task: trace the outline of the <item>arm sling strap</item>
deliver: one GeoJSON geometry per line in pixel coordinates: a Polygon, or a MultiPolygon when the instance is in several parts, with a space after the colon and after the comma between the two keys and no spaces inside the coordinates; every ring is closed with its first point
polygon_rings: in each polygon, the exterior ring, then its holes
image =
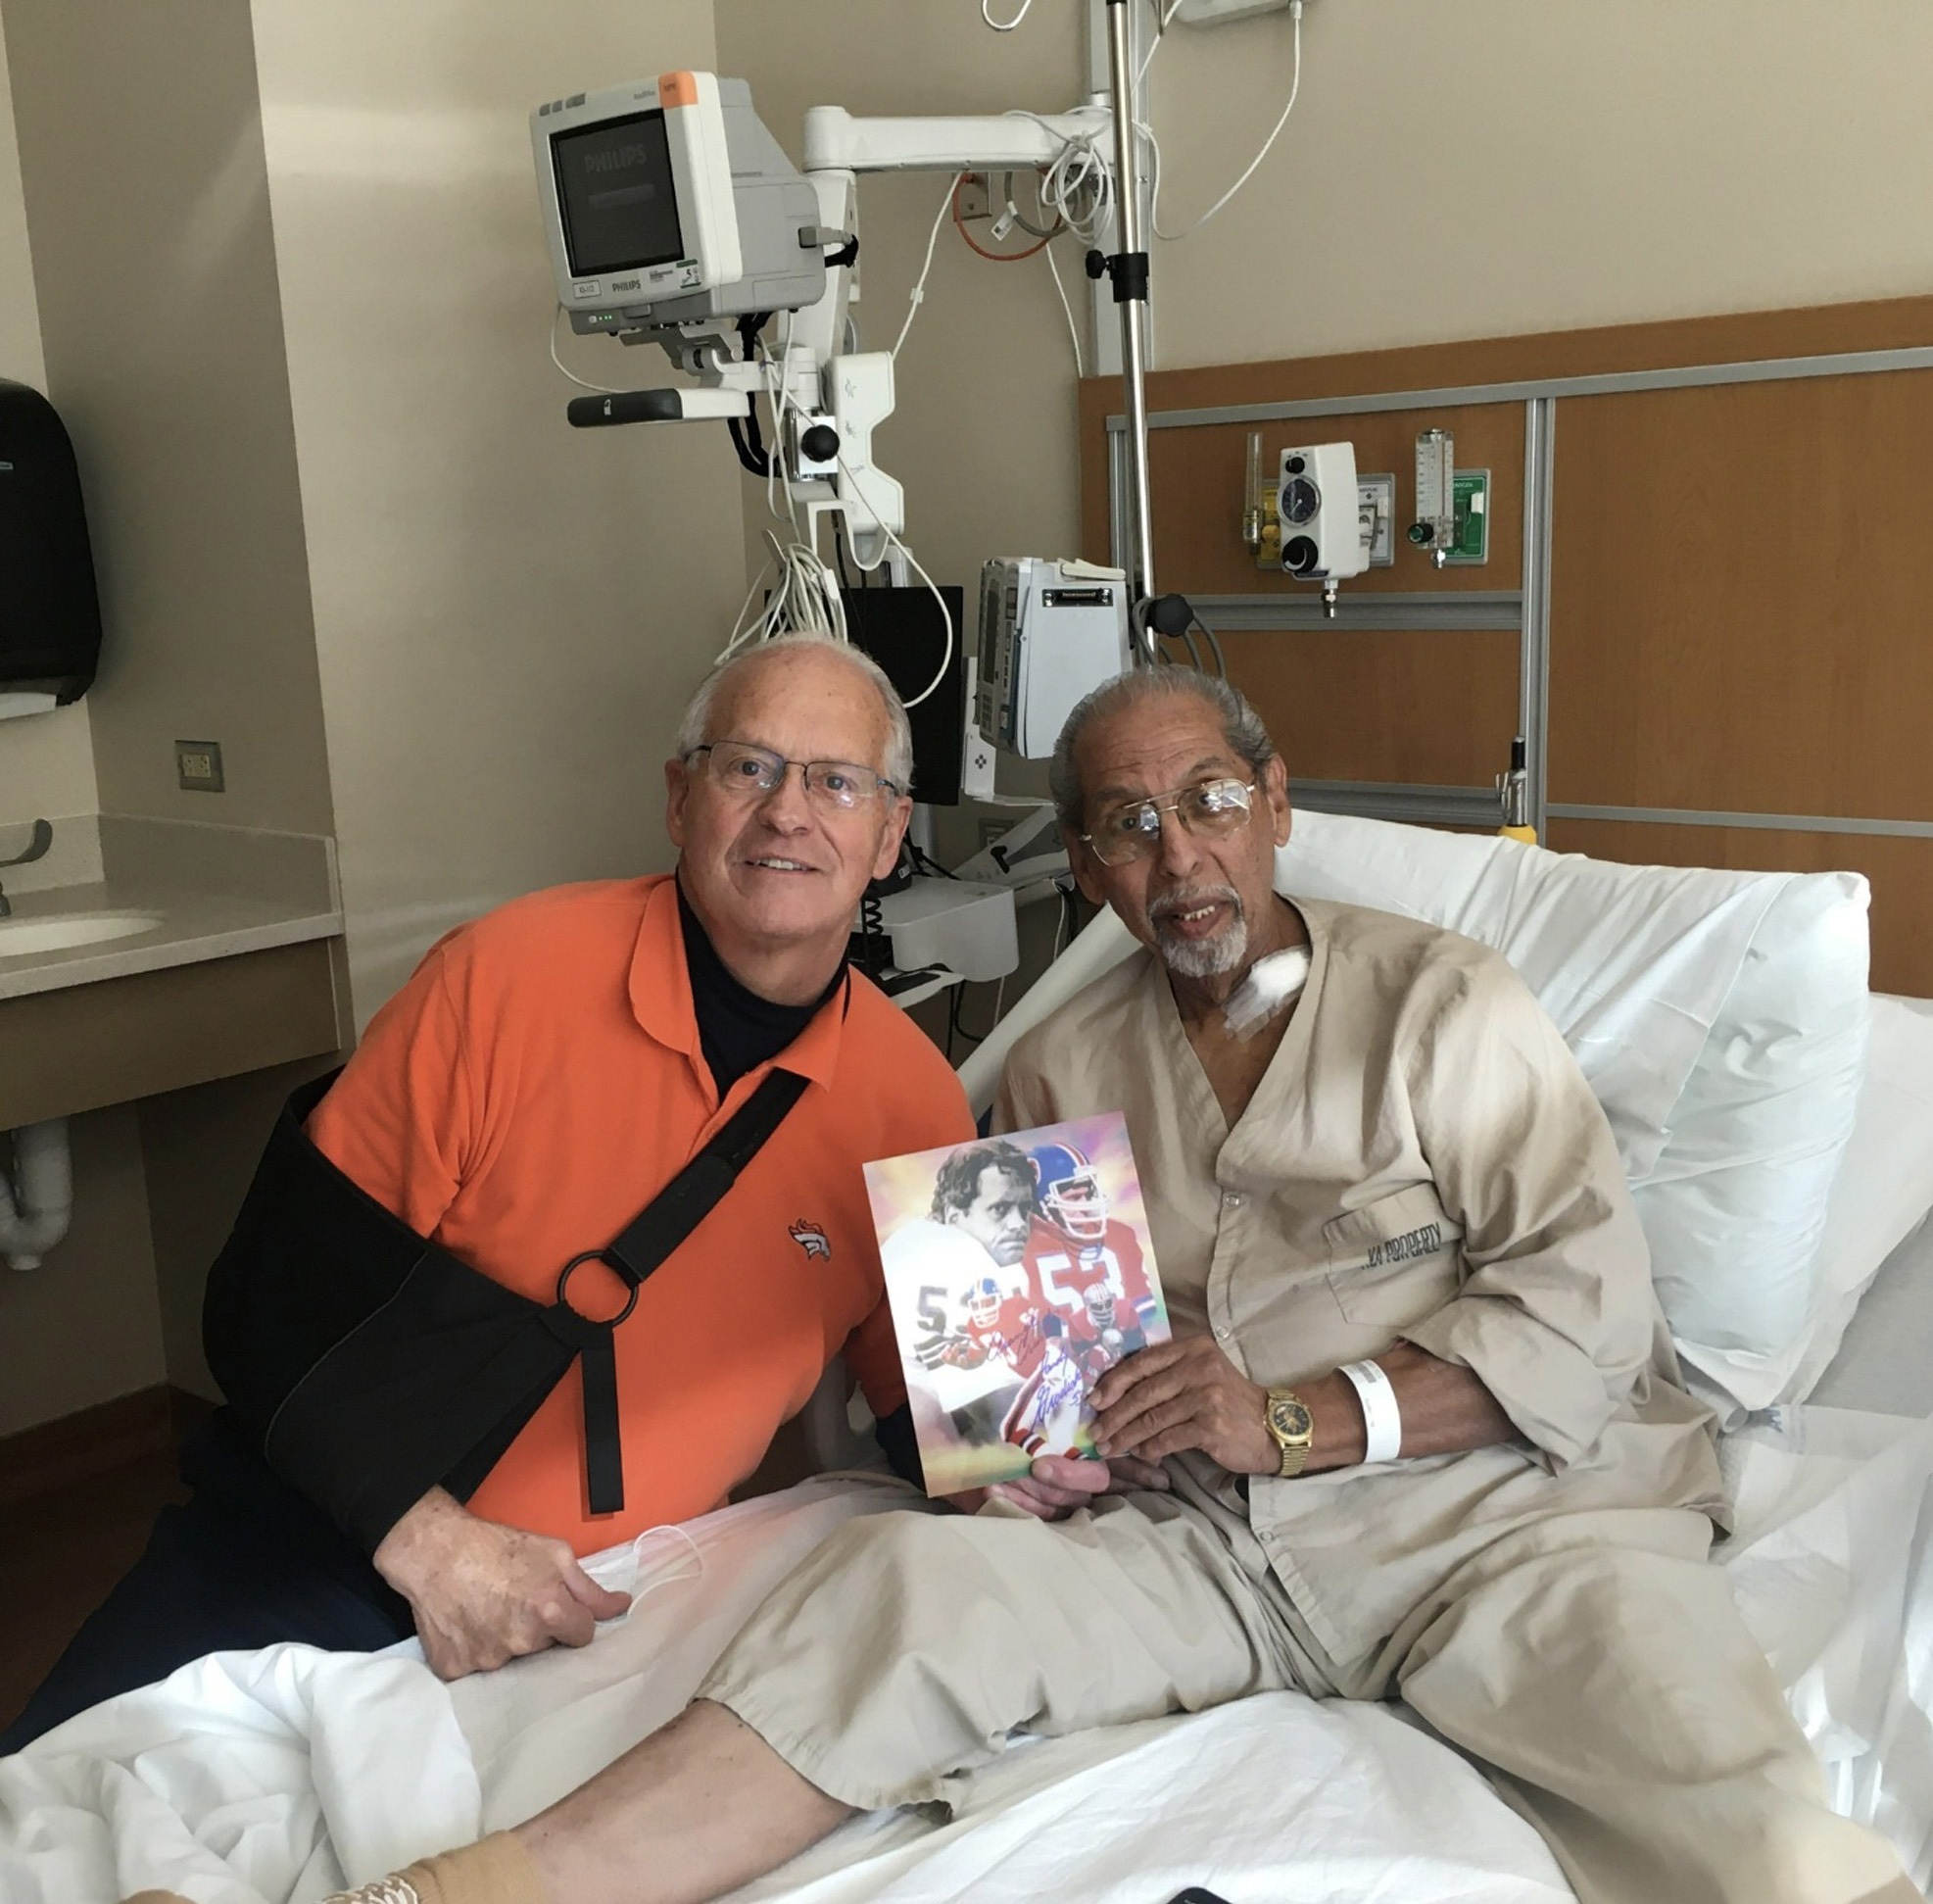
{"type": "Polygon", "coordinates": [[[337,1169],[309,1140],[303,1124],[337,1073],[303,1087],[285,1104],[230,1238],[209,1274],[203,1332],[210,1369],[274,1471],[322,1508],[366,1553],[432,1486],[466,1501],[571,1365],[581,1359],[587,1493],[592,1514],[617,1512],[624,1503],[614,1334],[636,1307],[639,1290],[726,1194],[803,1093],[806,1079],[777,1068],[617,1238],[565,1263],[549,1305],[517,1294],[420,1237],[337,1169]],[[568,1300],[572,1273],[593,1260],[610,1268],[627,1288],[622,1309],[604,1319],[585,1315],[568,1300]]]}

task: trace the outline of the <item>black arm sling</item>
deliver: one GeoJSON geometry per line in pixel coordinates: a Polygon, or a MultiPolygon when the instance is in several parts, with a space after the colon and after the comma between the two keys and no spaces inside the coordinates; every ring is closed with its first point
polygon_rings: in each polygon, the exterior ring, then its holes
{"type": "Polygon", "coordinates": [[[370,1553],[401,1516],[433,1486],[467,1500],[572,1363],[582,1359],[586,1482],[591,1514],[617,1512],[624,1503],[613,1333],[635,1309],[640,1289],[725,1195],[803,1093],[806,1079],[777,1068],[617,1238],[565,1263],[548,1306],[513,1292],[418,1236],[323,1157],[302,1126],[338,1072],[301,1088],[283,1108],[230,1238],[211,1271],[204,1307],[204,1340],[211,1371],[271,1466],[370,1553]],[[623,1308],[605,1319],[584,1315],[567,1297],[572,1273],[593,1260],[608,1266],[627,1288],[623,1308]]]}

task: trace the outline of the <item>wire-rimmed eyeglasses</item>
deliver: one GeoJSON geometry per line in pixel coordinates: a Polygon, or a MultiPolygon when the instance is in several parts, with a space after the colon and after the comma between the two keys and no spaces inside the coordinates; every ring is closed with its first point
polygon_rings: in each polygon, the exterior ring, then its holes
{"type": "Polygon", "coordinates": [[[1190,833],[1205,837],[1223,837],[1240,830],[1249,820],[1257,783],[1220,776],[1166,794],[1114,804],[1098,816],[1091,831],[1078,836],[1103,865],[1116,866],[1151,856],[1160,847],[1162,814],[1172,812],[1190,833]]]}
{"type": "Polygon", "coordinates": [[[749,798],[764,798],[779,789],[789,768],[798,767],[806,794],[818,804],[843,810],[852,810],[884,795],[898,796],[904,791],[894,782],[870,768],[855,763],[824,760],[802,761],[790,759],[768,749],[745,743],[728,741],[700,745],[684,757],[690,762],[705,756],[705,770],[714,782],[729,792],[749,798]]]}

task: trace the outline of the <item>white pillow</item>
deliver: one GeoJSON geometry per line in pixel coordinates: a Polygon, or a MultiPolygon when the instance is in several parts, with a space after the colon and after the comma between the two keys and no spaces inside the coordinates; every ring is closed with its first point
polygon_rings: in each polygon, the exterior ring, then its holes
{"type": "Polygon", "coordinates": [[[1503,952],[1554,1019],[1607,1111],[1652,1249],[1654,1280],[1692,1387],[1726,1417],[1771,1404],[1799,1368],[1822,1310],[1813,1274],[1833,1177],[1852,1130],[1866,1037],[1866,882],[1856,874],[1790,875],[1632,866],[1547,852],[1493,837],[1460,836],[1341,816],[1298,812],[1290,845],[1277,855],[1280,890],[1381,907],[1445,925],[1503,952]]]}
{"type": "Polygon", "coordinates": [[[1818,1289],[1818,1308],[1803,1358],[1777,1399],[1801,1402],[1811,1394],[1839,1348],[1858,1304],[1885,1261],[1933,1210],[1933,1001],[1875,995],[1870,1000],[1867,1061],[1853,1132],[1833,1186],[1814,1273],[1818,1289]]]}

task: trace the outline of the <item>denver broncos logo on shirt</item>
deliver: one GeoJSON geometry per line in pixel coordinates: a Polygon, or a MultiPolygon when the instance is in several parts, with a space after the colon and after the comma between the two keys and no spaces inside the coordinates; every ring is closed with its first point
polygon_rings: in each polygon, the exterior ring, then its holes
{"type": "Polygon", "coordinates": [[[822,1227],[800,1218],[789,1226],[788,1234],[801,1246],[807,1258],[820,1257],[830,1261],[832,1253],[830,1242],[822,1227]]]}

